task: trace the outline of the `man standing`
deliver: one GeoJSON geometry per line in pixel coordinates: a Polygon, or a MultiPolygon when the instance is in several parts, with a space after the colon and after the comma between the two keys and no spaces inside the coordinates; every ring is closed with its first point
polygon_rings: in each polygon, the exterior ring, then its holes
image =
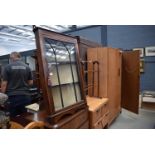
{"type": "Polygon", "coordinates": [[[16,116],[26,111],[25,107],[26,105],[31,103],[31,100],[29,92],[29,86],[33,84],[32,73],[30,69],[26,64],[21,61],[21,57],[19,53],[17,52],[12,52],[10,55],[10,59],[11,63],[6,66],[3,71],[2,76],[1,92],[7,94],[9,98],[8,101],[10,102],[9,107],[9,111],[11,116],[16,116]]]}

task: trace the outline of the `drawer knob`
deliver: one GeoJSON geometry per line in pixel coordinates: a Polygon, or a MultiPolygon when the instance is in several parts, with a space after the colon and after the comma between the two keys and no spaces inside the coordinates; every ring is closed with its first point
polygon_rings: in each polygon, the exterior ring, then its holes
{"type": "Polygon", "coordinates": [[[100,110],[99,109],[95,112],[98,113],[99,113],[100,110]]]}

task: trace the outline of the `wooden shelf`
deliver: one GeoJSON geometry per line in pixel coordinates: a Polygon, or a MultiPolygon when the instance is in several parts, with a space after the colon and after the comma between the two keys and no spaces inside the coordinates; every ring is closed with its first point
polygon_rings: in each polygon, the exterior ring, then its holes
{"type": "Polygon", "coordinates": [[[58,61],[57,63],[53,62],[47,62],[50,63],[53,65],[57,65],[55,64],[60,65],[73,64],[76,64],[76,62],[74,61],[69,62],[71,61],[58,61]]]}
{"type": "Polygon", "coordinates": [[[50,85],[48,86],[53,88],[54,87],[62,86],[66,86],[72,84],[79,84],[79,82],[73,82],[75,83],[72,82],[70,83],[66,83],[58,85],[54,85],[50,86],[50,85]]]}

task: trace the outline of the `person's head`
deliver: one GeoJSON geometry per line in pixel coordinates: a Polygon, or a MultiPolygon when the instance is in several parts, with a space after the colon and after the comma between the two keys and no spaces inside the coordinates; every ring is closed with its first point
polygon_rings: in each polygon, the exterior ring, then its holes
{"type": "Polygon", "coordinates": [[[19,52],[12,52],[10,55],[10,60],[13,61],[20,60],[21,58],[21,56],[19,52]]]}

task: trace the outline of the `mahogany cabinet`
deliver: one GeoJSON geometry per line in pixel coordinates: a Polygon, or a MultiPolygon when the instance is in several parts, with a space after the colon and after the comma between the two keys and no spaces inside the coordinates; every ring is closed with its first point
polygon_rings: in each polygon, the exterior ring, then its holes
{"type": "Polygon", "coordinates": [[[39,69],[40,80],[41,84],[40,85],[43,92],[43,106],[48,115],[49,115],[46,120],[46,124],[47,128],[88,128],[88,108],[86,103],[86,99],[84,93],[83,81],[79,57],[79,52],[77,40],[75,37],[72,37],[58,33],[36,27],[34,27],[35,37],[36,37],[37,53],[39,69]]]}
{"type": "MultiPolygon", "coordinates": [[[[89,48],[87,54],[88,61],[98,61],[99,63],[99,77],[98,79],[96,73],[95,72],[94,78],[96,85],[94,87],[94,92],[96,92],[95,96],[97,96],[101,98],[108,98],[109,100],[109,113],[108,124],[111,124],[112,122],[117,116],[120,113],[121,109],[121,61],[122,63],[121,52],[117,49],[104,47],[102,48],[89,48]],[[99,90],[99,94],[97,94],[97,90],[99,90]],[[97,83],[98,83],[100,84],[98,86],[97,83]],[[100,81],[98,82],[97,80],[98,80],[100,81]]],[[[88,75],[88,83],[92,83],[92,73],[91,73],[89,74],[88,75]]],[[[88,94],[89,96],[93,96],[92,91],[92,89],[88,89],[88,94]]],[[[88,66],[88,70],[92,70],[92,66],[90,63],[88,66]]]]}

